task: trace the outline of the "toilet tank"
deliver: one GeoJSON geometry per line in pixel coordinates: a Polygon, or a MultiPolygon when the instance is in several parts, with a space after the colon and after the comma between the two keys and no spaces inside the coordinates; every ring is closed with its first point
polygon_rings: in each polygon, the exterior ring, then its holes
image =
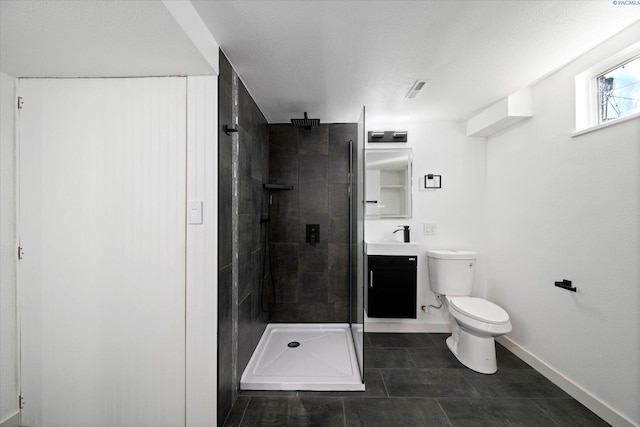
{"type": "Polygon", "coordinates": [[[473,285],[475,266],[475,262],[477,258],[477,252],[470,251],[440,250],[427,250],[430,289],[435,293],[443,295],[456,296],[467,296],[471,294],[473,285]]]}

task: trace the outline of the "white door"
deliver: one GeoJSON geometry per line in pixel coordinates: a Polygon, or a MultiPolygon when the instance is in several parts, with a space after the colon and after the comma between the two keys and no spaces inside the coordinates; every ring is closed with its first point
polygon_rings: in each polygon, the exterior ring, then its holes
{"type": "Polygon", "coordinates": [[[19,113],[19,236],[24,255],[19,262],[19,283],[21,318],[21,394],[24,398],[22,426],[184,426],[185,412],[185,232],[186,144],[186,78],[137,78],[133,79],[21,79],[18,88],[24,104],[19,113]]]}

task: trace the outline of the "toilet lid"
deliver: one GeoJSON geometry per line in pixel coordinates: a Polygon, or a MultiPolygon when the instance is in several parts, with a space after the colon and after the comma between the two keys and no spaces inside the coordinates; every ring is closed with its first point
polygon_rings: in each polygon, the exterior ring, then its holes
{"type": "Polygon", "coordinates": [[[506,323],[510,320],[507,312],[499,306],[484,299],[472,297],[455,297],[450,299],[450,304],[457,310],[463,314],[480,321],[491,323],[506,323]]]}

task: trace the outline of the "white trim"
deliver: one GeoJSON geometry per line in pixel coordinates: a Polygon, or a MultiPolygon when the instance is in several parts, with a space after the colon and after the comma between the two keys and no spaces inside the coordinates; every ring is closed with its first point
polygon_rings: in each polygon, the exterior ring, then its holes
{"type": "Polygon", "coordinates": [[[375,322],[365,321],[365,327],[364,325],[365,332],[382,333],[451,333],[450,323],[410,323],[388,322],[375,322]]]}
{"type": "Polygon", "coordinates": [[[501,336],[496,338],[497,341],[510,351],[567,393],[590,410],[612,425],[618,427],[639,427],[634,423],[616,410],[592,394],[534,355],[506,336],[501,336]]]}
{"type": "Polygon", "coordinates": [[[217,124],[217,102],[218,76],[189,76],[187,80],[187,200],[203,202],[203,222],[199,224],[188,224],[186,238],[186,374],[186,427],[215,426],[217,418],[217,289],[218,255],[217,251],[218,213],[217,190],[218,185],[217,124]]]}
{"type": "Polygon", "coordinates": [[[12,415],[6,418],[2,421],[0,423],[0,427],[19,427],[20,425],[20,412],[18,411],[12,415]]]}
{"type": "Polygon", "coordinates": [[[638,112],[618,119],[595,126],[587,128],[583,130],[577,131],[570,134],[570,137],[575,137],[593,132],[602,129],[608,128],[615,125],[636,119],[640,117],[640,112],[638,112]]]}
{"type": "Polygon", "coordinates": [[[597,105],[597,90],[595,82],[596,77],[632,59],[640,54],[640,41],[607,58],[575,76],[575,132],[570,136],[576,136],[587,133],[599,128],[606,127],[629,118],[637,117],[637,113],[606,123],[598,124],[597,105]]]}

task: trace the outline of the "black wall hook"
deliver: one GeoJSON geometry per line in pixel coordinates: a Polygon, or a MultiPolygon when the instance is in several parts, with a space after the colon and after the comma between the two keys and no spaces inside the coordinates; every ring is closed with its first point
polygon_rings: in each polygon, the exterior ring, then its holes
{"type": "Polygon", "coordinates": [[[564,279],[563,278],[562,282],[555,282],[555,286],[558,287],[574,292],[578,291],[576,287],[572,287],[572,282],[568,280],[564,279]]]}
{"type": "Polygon", "coordinates": [[[223,129],[226,134],[229,135],[232,133],[238,132],[237,126],[236,128],[230,128],[229,126],[225,124],[223,129]]]}

